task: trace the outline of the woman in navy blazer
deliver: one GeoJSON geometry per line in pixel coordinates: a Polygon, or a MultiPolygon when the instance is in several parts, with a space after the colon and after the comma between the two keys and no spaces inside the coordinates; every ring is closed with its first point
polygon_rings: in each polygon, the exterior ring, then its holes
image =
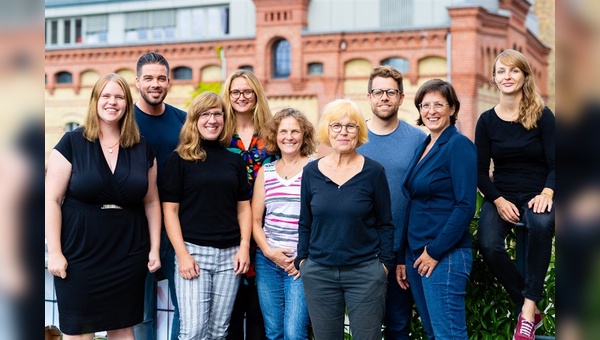
{"type": "Polygon", "coordinates": [[[451,84],[439,79],[432,79],[422,85],[415,96],[415,104],[421,115],[416,124],[426,126],[431,133],[416,152],[404,180],[403,190],[410,199],[405,231],[401,246],[406,252],[406,276],[402,277],[400,270],[397,278],[401,287],[411,286],[417,307],[423,323],[431,325],[434,334],[428,334],[429,339],[468,339],[466,326],[464,297],[472,265],[471,236],[469,230],[469,224],[474,215],[476,203],[477,176],[476,150],[473,143],[456,129],[455,124],[460,106],[457,96],[451,84]]]}

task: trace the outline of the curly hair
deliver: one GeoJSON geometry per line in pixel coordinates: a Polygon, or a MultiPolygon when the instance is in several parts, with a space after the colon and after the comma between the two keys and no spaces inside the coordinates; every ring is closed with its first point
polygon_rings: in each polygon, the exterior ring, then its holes
{"type": "Polygon", "coordinates": [[[294,118],[299,124],[302,135],[302,145],[300,150],[301,156],[311,156],[316,150],[317,146],[317,142],[315,138],[315,131],[313,125],[304,114],[297,110],[292,108],[285,108],[276,113],[273,118],[268,121],[265,126],[263,132],[263,136],[265,144],[265,150],[273,155],[281,155],[281,151],[278,146],[277,142],[278,130],[282,120],[288,117],[294,118]]]}

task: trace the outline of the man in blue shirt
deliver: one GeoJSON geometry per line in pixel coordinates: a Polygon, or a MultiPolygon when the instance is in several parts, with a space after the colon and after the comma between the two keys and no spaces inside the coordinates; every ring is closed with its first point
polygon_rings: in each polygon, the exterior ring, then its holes
{"type": "MultiPolygon", "coordinates": [[[[390,191],[393,220],[395,226],[393,250],[397,259],[403,259],[405,254],[398,254],[398,250],[406,216],[408,200],[403,194],[401,186],[408,166],[417,148],[426,138],[426,134],[420,129],[398,119],[398,110],[404,99],[402,73],[390,66],[378,66],[372,70],[368,83],[368,91],[367,95],[373,115],[367,122],[368,132],[368,141],[356,150],[363,155],[379,162],[384,166],[390,191]]],[[[386,340],[409,339],[410,325],[414,302],[410,289],[406,283],[406,270],[405,265],[399,265],[388,274],[388,287],[386,304],[385,325],[384,333],[386,340]],[[400,286],[396,278],[397,271],[404,280],[404,288],[400,286]]]]}
{"type": "MultiPolygon", "coordinates": [[[[136,85],[140,94],[140,98],[134,105],[136,119],[141,134],[156,152],[159,187],[162,181],[163,168],[167,158],[171,154],[178,144],[180,131],[186,118],[187,113],[164,102],[170,86],[170,68],[166,59],[160,54],[151,52],[143,55],[138,59],[136,70],[136,85]]],[[[163,226],[161,237],[161,244],[160,253],[162,266],[160,270],[168,280],[169,291],[174,310],[170,339],[177,339],[179,332],[179,312],[174,283],[175,268],[174,261],[175,253],[163,226]]],[[[146,280],[145,291],[144,321],[134,327],[135,338],[141,340],[156,340],[156,308],[156,292],[154,288],[155,273],[149,273],[146,280]]]]}

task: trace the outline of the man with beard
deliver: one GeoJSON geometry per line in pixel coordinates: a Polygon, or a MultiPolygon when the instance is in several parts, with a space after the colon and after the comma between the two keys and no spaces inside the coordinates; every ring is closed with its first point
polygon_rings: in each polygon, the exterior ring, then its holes
{"type": "Polygon", "coordinates": [[[406,278],[405,255],[398,252],[406,215],[408,200],[402,193],[402,182],[408,166],[417,148],[426,139],[426,134],[420,129],[398,119],[398,110],[404,99],[403,86],[403,76],[398,70],[390,66],[377,66],[372,71],[369,78],[367,95],[373,115],[367,120],[368,134],[368,142],[357,149],[360,154],[377,161],[383,165],[385,169],[391,196],[392,211],[395,228],[393,249],[396,257],[396,270],[389,273],[384,326],[384,333],[386,340],[409,339],[410,325],[413,307],[413,298],[406,278]]]}
{"type": "MultiPolygon", "coordinates": [[[[158,186],[162,181],[164,164],[167,158],[178,145],[180,131],[186,118],[187,113],[164,102],[170,86],[170,68],[168,62],[161,54],[151,52],[143,55],[138,59],[136,70],[136,85],[140,94],[140,98],[135,104],[135,117],[141,134],[156,152],[158,179],[158,186]]],[[[160,256],[162,265],[161,272],[167,278],[170,295],[174,308],[173,320],[170,339],[177,339],[179,332],[179,312],[174,283],[174,262],[175,252],[167,236],[163,225],[161,236],[160,256]]],[[[154,288],[155,274],[150,272],[146,278],[145,291],[144,321],[134,327],[135,338],[142,340],[156,340],[156,325],[155,318],[156,292],[154,288]]]]}

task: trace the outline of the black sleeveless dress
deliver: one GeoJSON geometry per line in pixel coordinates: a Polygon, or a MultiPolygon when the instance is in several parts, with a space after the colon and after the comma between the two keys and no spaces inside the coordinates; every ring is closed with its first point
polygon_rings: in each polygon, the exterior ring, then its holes
{"type": "Polygon", "coordinates": [[[66,279],[54,278],[58,305],[60,329],[64,334],[73,335],[129,327],[141,322],[143,318],[144,294],[144,283],[147,272],[148,253],[150,248],[148,226],[143,204],[143,200],[148,190],[148,169],[153,165],[154,153],[144,140],[130,148],[120,148],[114,175],[110,170],[98,142],[90,142],[83,137],[82,128],[64,135],[55,148],[72,164],[72,174],[62,207],[61,247],[68,262],[66,279]],[[107,204],[114,205],[107,209],[107,204]]]}

